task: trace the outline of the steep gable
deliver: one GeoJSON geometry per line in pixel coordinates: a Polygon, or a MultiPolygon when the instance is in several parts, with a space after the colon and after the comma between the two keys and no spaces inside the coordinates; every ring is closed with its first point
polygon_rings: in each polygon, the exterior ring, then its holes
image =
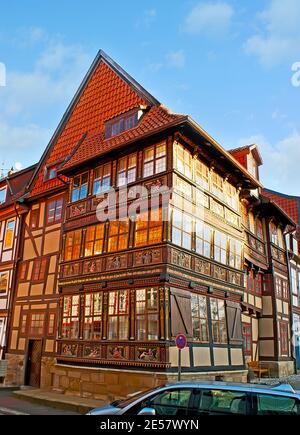
{"type": "Polygon", "coordinates": [[[132,109],[137,108],[141,105],[148,106],[159,105],[159,103],[120,67],[104,53],[100,51],[91,69],[72,102],[41,160],[32,181],[31,192],[31,197],[46,192],[51,189],[58,187],[63,183],[58,179],[54,179],[45,182],[44,178],[45,174],[45,168],[54,165],[63,163],[66,158],[70,155],[85,133],[89,135],[104,134],[104,122],[132,109]]]}

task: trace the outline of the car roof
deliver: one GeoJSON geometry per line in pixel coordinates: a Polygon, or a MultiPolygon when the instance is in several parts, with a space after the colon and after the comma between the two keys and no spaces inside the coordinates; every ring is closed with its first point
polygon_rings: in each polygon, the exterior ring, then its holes
{"type": "Polygon", "coordinates": [[[246,383],[229,382],[219,381],[195,381],[197,380],[189,382],[185,381],[166,384],[163,386],[168,387],[176,387],[180,386],[184,388],[212,388],[231,389],[239,391],[253,391],[262,392],[262,391],[270,393],[272,392],[280,394],[281,393],[287,393],[292,395],[296,395],[300,397],[300,393],[297,391],[295,391],[291,385],[287,383],[279,383],[271,385],[266,384],[246,383]]]}

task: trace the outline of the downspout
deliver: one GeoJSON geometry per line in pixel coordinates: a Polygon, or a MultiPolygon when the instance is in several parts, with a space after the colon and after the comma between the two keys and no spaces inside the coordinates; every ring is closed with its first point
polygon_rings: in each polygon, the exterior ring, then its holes
{"type": "Polygon", "coordinates": [[[290,321],[291,341],[291,345],[292,355],[294,366],[294,373],[297,373],[297,364],[295,354],[294,338],[293,321],[293,300],[291,282],[291,267],[289,255],[287,245],[286,236],[294,232],[295,228],[290,230],[283,233],[285,246],[286,254],[288,277],[289,288],[290,298],[290,321]]]}

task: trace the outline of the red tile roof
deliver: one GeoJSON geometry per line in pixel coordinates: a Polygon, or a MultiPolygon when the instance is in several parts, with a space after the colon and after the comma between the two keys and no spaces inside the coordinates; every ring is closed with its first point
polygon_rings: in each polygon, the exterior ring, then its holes
{"type": "Polygon", "coordinates": [[[294,196],[290,196],[277,192],[268,189],[264,189],[263,192],[264,195],[273,201],[274,201],[294,220],[299,226],[300,224],[300,197],[294,196]]]}
{"type": "Polygon", "coordinates": [[[154,134],[155,132],[181,122],[186,119],[187,116],[170,113],[167,109],[162,106],[153,106],[142,118],[136,127],[109,139],[105,139],[104,132],[92,134],[88,135],[73,155],[62,168],[62,172],[96,157],[110,150],[112,150],[118,147],[143,138],[150,134],[154,134]]]}
{"type": "Polygon", "coordinates": [[[63,184],[57,179],[44,182],[44,173],[45,165],[49,165],[64,161],[74,148],[84,133],[88,132],[90,136],[97,136],[102,137],[104,133],[104,123],[108,120],[137,107],[141,105],[151,105],[147,96],[143,97],[142,93],[137,86],[131,85],[126,79],[127,77],[117,73],[112,66],[101,57],[98,63],[85,84],[70,112],[67,120],[63,125],[54,143],[49,146],[47,157],[43,156],[31,193],[31,197],[44,192],[63,184]]]}

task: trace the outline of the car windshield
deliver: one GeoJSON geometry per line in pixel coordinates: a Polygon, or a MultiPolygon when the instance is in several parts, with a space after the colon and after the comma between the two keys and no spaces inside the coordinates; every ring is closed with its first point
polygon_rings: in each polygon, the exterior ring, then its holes
{"type": "Polygon", "coordinates": [[[125,400],[112,402],[111,405],[116,407],[118,408],[122,408],[122,409],[126,407],[137,400],[152,392],[154,392],[160,388],[162,386],[154,388],[141,392],[139,392],[130,397],[126,399],[125,400]]]}

